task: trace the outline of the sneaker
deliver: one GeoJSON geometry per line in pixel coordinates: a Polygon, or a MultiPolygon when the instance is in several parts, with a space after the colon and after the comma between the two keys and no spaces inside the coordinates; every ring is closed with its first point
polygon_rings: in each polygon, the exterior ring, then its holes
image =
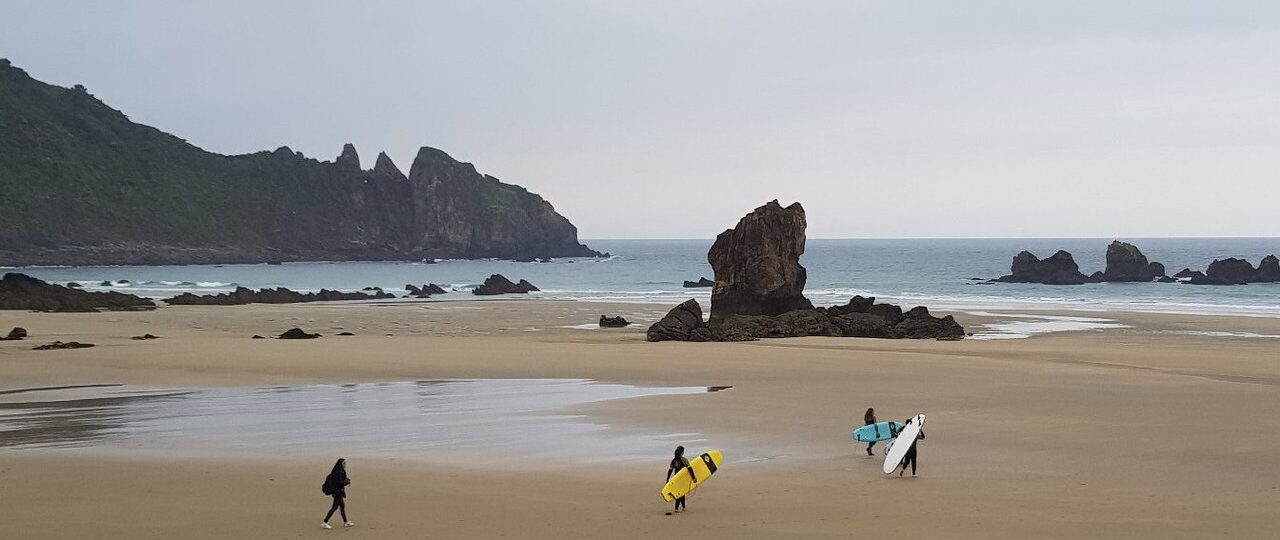
{"type": "Polygon", "coordinates": [[[344,527],[353,527],[355,524],[352,522],[348,521],[344,523],[344,527]]]}
{"type": "Polygon", "coordinates": [[[332,526],[327,522],[323,522],[322,524],[322,528],[325,529],[332,529],[332,526]]]}

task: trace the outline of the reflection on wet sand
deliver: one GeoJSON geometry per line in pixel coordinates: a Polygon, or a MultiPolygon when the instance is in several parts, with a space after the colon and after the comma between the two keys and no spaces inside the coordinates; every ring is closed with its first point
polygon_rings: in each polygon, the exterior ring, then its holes
{"type": "Polygon", "coordinates": [[[641,387],[576,379],[480,379],[325,385],[160,390],[122,386],[100,385],[6,391],[0,406],[0,448],[101,447],[246,452],[347,454],[490,451],[500,455],[534,460],[571,454],[593,460],[624,460],[664,454],[676,443],[698,443],[702,436],[690,433],[644,433],[616,428],[566,410],[585,403],[645,396],[694,394],[715,391],[707,387],[641,387]]]}

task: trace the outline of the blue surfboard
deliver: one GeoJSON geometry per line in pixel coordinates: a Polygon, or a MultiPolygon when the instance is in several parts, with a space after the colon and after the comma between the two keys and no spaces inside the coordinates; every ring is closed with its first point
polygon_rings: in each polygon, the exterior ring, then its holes
{"type": "Polygon", "coordinates": [[[852,437],[855,441],[862,442],[884,441],[893,439],[897,432],[901,430],[903,423],[895,421],[885,421],[874,424],[866,425],[853,429],[852,433],[852,437]]]}

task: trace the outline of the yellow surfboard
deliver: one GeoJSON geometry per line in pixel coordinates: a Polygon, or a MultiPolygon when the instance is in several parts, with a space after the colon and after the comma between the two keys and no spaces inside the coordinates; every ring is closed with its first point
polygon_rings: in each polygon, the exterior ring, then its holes
{"type": "Polygon", "coordinates": [[[717,450],[711,450],[689,460],[690,464],[698,481],[694,482],[691,477],[688,468],[684,468],[671,477],[662,489],[661,494],[664,500],[669,502],[684,496],[693,491],[708,480],[719,468],[723,459],[722,453],[717,450]]]}

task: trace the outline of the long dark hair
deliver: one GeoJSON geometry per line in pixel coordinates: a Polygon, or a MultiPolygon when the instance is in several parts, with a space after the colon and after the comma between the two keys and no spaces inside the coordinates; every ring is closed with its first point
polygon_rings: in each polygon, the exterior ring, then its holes
{"type": "Polygon", "coordinates": [[[685,450],[683,446],[679,446],[675,449],[674,453],[676,457],[681,457],[683,454],[685,450]]]}
{"type": "Polygon", "coordinates": [[[874,408],[868,408],[864,415],[864,422],[871,422],[875,419],[874,408]]]}
{"type": "Polygon", "coordinates": [[[335,463],[331,471],[330,475],[345,475],[345,458],[339,458],[335,463]]]}

